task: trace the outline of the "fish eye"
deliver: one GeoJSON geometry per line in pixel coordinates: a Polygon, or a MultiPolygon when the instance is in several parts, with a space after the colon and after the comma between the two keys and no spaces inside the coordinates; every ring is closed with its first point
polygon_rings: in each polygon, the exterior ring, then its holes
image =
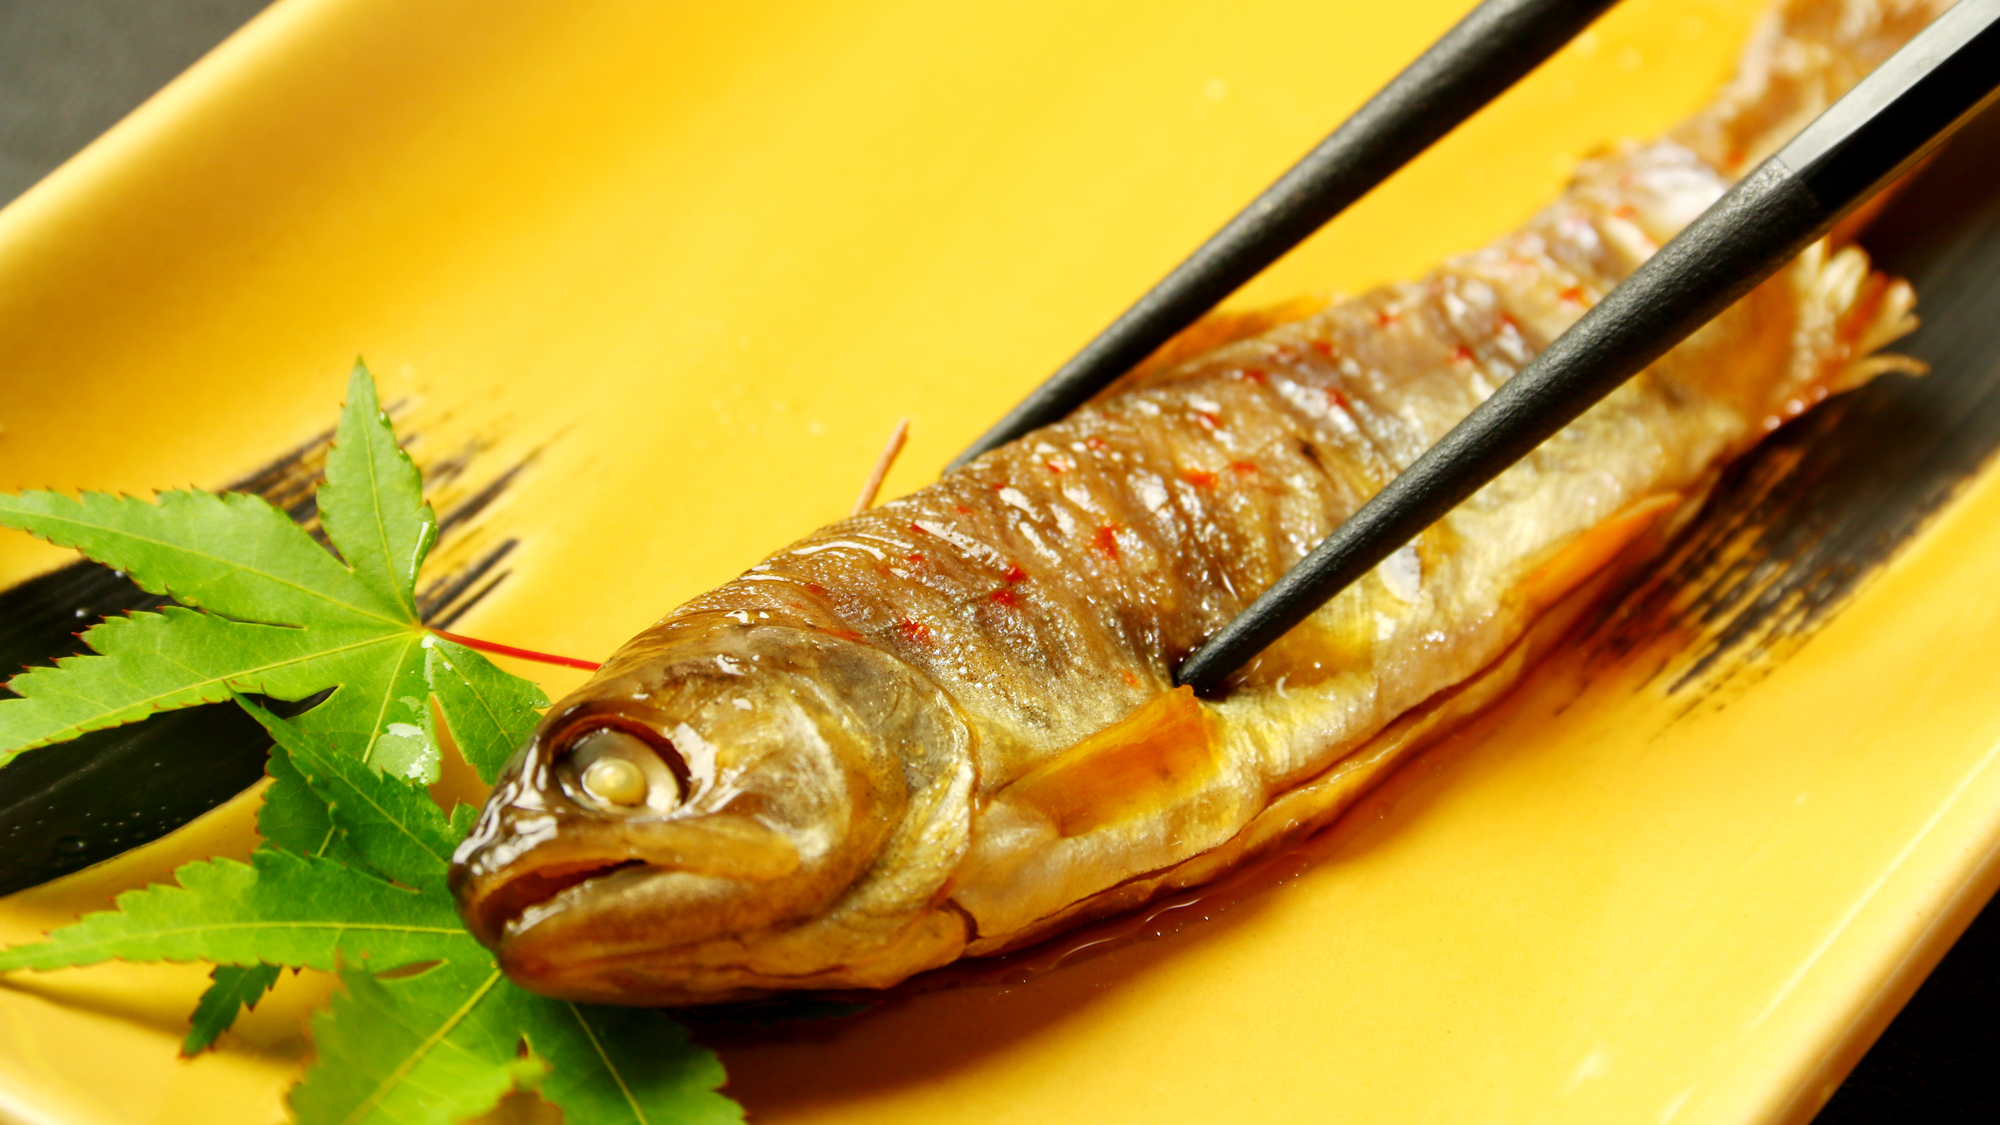
{"type": "Polygon", "coordinates": [[[643,770],[637,765],[621,757],[605,756],[594,761],[583,771],[581,785],[587,793],[605,803],[623,806],[642,804],[648,794],[649,786],[643,770]]]}
{"type": "Polygon", "coordinates": [[[571,798],[601,811],[618,813],[669,812],[684,800],[685,769],[670,743],[663,745],[620,726],[596,726],[566,737],[558,762],[558,773],[571,798]]]}

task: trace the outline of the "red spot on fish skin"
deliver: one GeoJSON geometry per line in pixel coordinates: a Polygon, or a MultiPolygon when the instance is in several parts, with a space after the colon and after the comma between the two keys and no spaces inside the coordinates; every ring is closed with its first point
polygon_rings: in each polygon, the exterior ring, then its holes
{"type": "Polygon", "coordinates": [[[1584,292],[1580,286],[1571,286],[1561,291],[1558,296],[1560,300],[1566,303],[1580,305],[1584,303],[1584,292]]]}
{"type": "Polygon", "coordinates": [[[1620,205],[1611,212],[1612,216],[1621,219],[1630,221],[1636,219],[1638,214],[1635,208],[1629,205],[1620,205]]]}
{"type": "Polygon", "coordinates": [[[1463,344],[1456,346],[1450,358],[1455,363],[1470,363],[1474,357],[1472,350],[1469,346],[1463,344]]]}
{"type": "Polygon", "coordinates": [[[1240,460],[1231,463],[1230,469],[1240,475],[1254,475],[1260,472],[1259,467],[1253,462],[1240,460]]]}
{"type": "Polygon", "coordinates": [[[922,553],[912,552],[906,556],[908,562],[916,566],[923,566],[927,565],[927,559],[922,553]]]}
{"type": "Polygon", "coordinates": [[[860,641],[864,638],[857,632],[850,629],[838,627],[823,627],[820,631],[827,635],[850,641],[860,641]]]}
{"type": "Polygon", "coordinates": [[[1129,687],[1136,688],[1140,686],[1140,681],[1138,677],[1129,670],[1121,670],[1119,674],[1124,683],[1129,687]]]}
{"type": "Polygon", "coordinates": [[[1045,466],[1052,474],[1060,474],[1066,471],[1069,466],[1057,460],[1045,461],[1045,466]]]}
{"type": "Polygon", "coordinates": [[[909,530],[914,534],[921,536],[928,536],[930,533],[916,523],[913,522],[909,524],[909,530]]]}
{"type": "Polygon", "coordinates": [[[989,599],[996,604],[1009,608],[1017,608],[1019,604],[1019,598],[1012,590],[1001,589],[993,592],[989,595],[989,599]]]}
{"type": "Polygon", "coordinates": [[[1117,536],[1118,524],[1108,524],[1099,528],[1093,538],[1093,547],[1109,559],[1115,561],[1121,556],[1117,536]]]}
{"type": "Polygon", "coordinates": [[[817,582],[808,582],[804,583],[804,588],[809,592],[817,596],[824,597],[829,596],[828,590],[817,582]]]}
{"type": "Polygon", "coordinates": [[[1333,350],[1330,341],[1316,340],[1311,342],[1310,347],[1324,358],[1331,360],[1333,357],[1333,350]]]}
{"type": "Polygon", "coordinates": [[[1324,392],[1331,406],[1345,411],[1350,409],[1350,405],[1346,397],[1337,389],[1329,388],[1324,392]]]}
{"type": "Polygon", "coordinates": [[[1378,311],[1376,318],[1379,326],[1388,327],[1398,322],[1401,318],[1400,312],[1389,309],[1383,309],[1378,311]]]}
{"type": "Polygon", "coordinates": [[[928,645],[932,639],[932,632],[931,627],[906,616],[898,622],[897,629],[900,635],[905,639],[913,643],[928,645]]]}
{"type": "Polygon", "coordinates": [[[1004,580],[1010,583],[1018,583],[1027,579],[1027,572],[1018,564],[1012,564],[1003,576],[1004,580]]]}
{"type": "Polygon", "coordinates": [[[1245,380],[1259,384],[1265,384],[1267,380],[1267,373],[1261,369],[1247,368],[1240,372],[1241,377],[1245,380]]]}
{"type": "Polygon", "coordinates": [[[1218,478],[1214,473],[1198,470],[1190,470],[1182,473],[1183,479],[1189,483],[1199,488],[1212,488],[1216,483],[1218,478]]]}
{"type": "Polygon", "coordinates": [[[1103,438],[1097,435],[1090,435],[1085,440],[1086,446],[1091,449],[1101,451],[1109,447],[1109,443],[1103,438]]]}
{"type": "Polygon", "coordinates": [[[1508,314],[1501,314],[1497,319],[1498,325],[1502,331],[1518,335],[1521,331],[1518,322],[1508,314]]]}
{"type": "Polygon", "coordinates": [[[1221,427],[1223,421],[1216,413],[1198,410],[1195,414],[1196,421],[1206,429],[1213,431],[1221,427]]]}
{"type": "Polygon", "coordinates": [[[964,515],[973,514],[974,510],[972,508],[954,504],[954,511],[959,514],[964,515]]]}

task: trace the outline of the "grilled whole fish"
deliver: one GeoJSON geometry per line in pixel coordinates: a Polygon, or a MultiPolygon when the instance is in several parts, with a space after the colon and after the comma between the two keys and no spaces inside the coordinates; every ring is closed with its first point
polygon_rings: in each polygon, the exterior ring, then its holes
{"type": "Polygon", "coordinates": [[[466,922],[519,984],[556,997],[630,1004],[696,1005],[794,989],[886,986],[962,956],[995,953],[1202,880],[1327,823],[1421,741],[1495,699],[1590,597],[1691,514],[1724,463],[1821,398],[1908,362],[1872,353],[1914,325],[1909,287],[1871,273],[1860,250],[1820,244],[1550,441],[1269,650],[1215,702],[1170,689],[1172,668],[1755,164],[1945,6],[1935,0],[1794,1],[1770,16],[1720,101],[1662,142],[1614,148],[1584,163],[1562,198],[1517,232],[1417,280],[1321,306],[1209,321],[1193,334],[1210,348],[1182,362],[1156,361],[1075,415],[983,457],[929,488],[818,531],[682,608],[623,647],[588,684],[555,707],[510,766],[455,860],[454,881],[466,922]]]}

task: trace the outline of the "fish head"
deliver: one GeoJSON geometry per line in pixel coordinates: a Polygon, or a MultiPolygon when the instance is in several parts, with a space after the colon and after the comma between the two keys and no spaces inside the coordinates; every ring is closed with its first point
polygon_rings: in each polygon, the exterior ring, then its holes
{"type": "Polygon", "coordinates": [[[643,635],[548,715],[503,771],[474,829],[454,854],[451,882],[464,922],[518,984],[564,999],[633,1004],[691,1004],[761,994],[833,965],[802,964],[797,932],[823,920],[871,874],[882,875],[885,846],[907,831],[912,793],[937,786],[899,753],[914,703],[895,684],[901,665],[862,645],[804,630],[712,623],[643,635]]]}

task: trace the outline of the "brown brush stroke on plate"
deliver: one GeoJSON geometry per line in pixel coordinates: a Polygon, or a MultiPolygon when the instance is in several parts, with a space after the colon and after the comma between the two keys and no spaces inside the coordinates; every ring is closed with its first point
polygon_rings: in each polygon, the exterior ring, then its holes
{"type": "Polygon", "coordinates": [[[1586,640],[1608,658],[1623,656],[1674,630],[1694,638],[1661,670],[1670,691],[1691,693],[1691,705],[1748,672],[1752,677],[1823,624],[1985,464],[2000,441],[2000,193],[2000,115],[1990,111],[1973,123],[1887,207],[1861,239],[1879,268],[1913,282],[1921,328],[1894,347],[1931,365],[1925,377],[1887,376],[1827,403],[1772,436],[1726,476],[1699,518],[1686,528],[1648,577],[1613,609],[1586,640]]]}

